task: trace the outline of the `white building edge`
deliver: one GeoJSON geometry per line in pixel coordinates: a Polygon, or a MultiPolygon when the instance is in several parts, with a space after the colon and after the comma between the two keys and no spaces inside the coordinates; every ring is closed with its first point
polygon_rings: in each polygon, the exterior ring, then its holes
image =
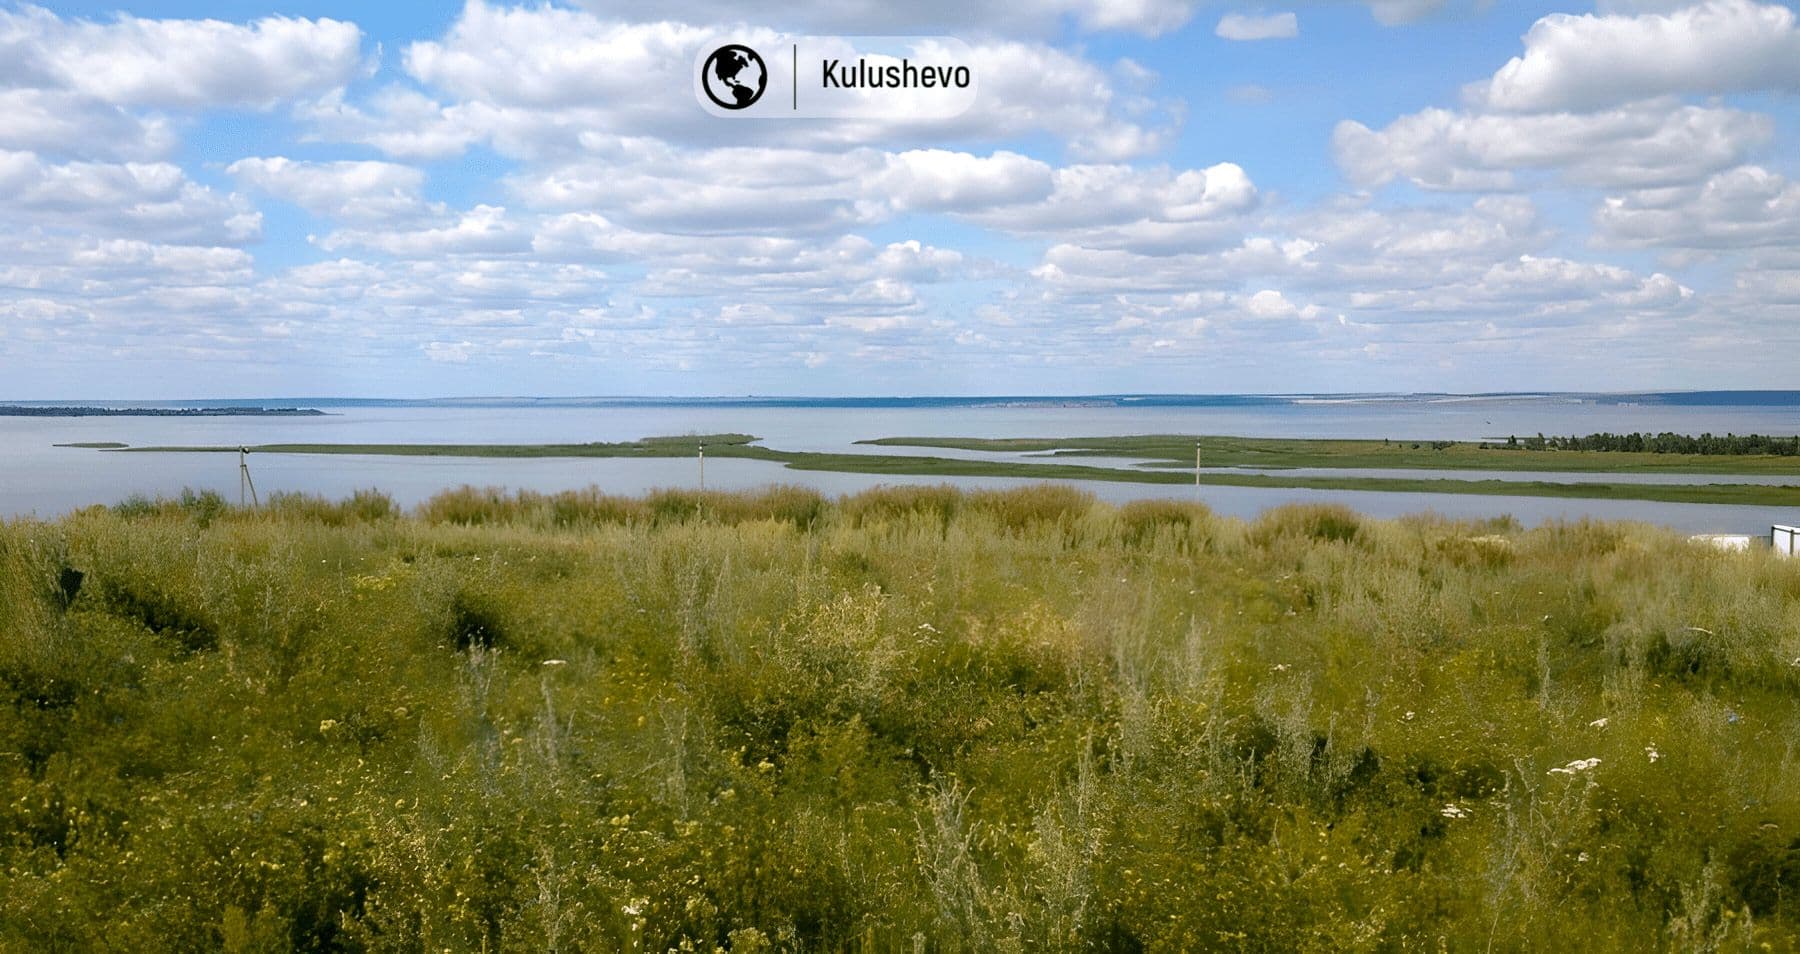
{"type": "Polygon", "coordinates": [[[1771,537],[1772,549],[1778,554],[1790,557],[1800,555],[1800,527],[1779,524],[1772,526],[1771,537]]]}
{"type": "Polygon", "coordinates": [[[1699,534],[1690,536],[1689,540],[1708,543],[1721,550],[1736,551],[1748,550],[1766,540],[1777,555],[1788,557],[1800,556],[1800,527],[1777,524],[1772,526],[1770,535],[1766,538],[1759,535],[1745,534],[1699,534]]]}

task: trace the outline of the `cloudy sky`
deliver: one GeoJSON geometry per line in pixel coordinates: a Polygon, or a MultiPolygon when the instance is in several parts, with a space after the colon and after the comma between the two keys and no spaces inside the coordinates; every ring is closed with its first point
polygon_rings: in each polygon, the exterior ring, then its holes
{"type": "Polygon", "coordinates": [[[1793,6],[1752,0],[1611,0],[1556,7],[1529,0],[1305,0],[1256,6],[1200,0],[796,1],[769,15],[726,0],[626,0],[578,5],[291,3],[261,11],[243,2],[0,4],[0,398],[546,394],[935,394],[1800,387],[1800,29],[1793,6]],[[700,109],[690,73],[703,43],[798,34],[950,34],[973,48],[980,92],[972,110],[952,119],[729,121],[700,109]]]}

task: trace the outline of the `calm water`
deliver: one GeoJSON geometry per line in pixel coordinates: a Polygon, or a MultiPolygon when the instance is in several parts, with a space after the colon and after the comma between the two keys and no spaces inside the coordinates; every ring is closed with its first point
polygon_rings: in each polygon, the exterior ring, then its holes
{"type": "MultiPolygon", "coordinates": [[[[237,496],[236,456],[204,454],[119,454],[52,446],[67,442],[118,441],[131,444],[394,443],[518,443],[614,441],[688,433],[745,432],[783,450],[916,454],[918,450],[853,445],[856,440],[888,436],[1043,437],[1178,433],[1295,437],[1366,437],[1417,440],[1640,431],[1800,434],[1800,407],[1761,405],[1666,406],[1535,398],[1445,402],[1425,400],[1191,406],[853,407],[696,405],[331,407],[329,416],[284,418],[0,418],[0,515],[53,516],[79,506],[116,502],[131,494],[172,495],[187,487],[237,496]]],[[[301,490],[339,497],[359,488],[379,487],[409,506],[442,489],[467,483],[549,491],[595,485],[619,494],[698,483],[694,460],[511,460],[258,454],[250,459],[259,491],[301,490]]],[[[1342,502],[1376,517],[1430,511],[1462,518],[1511,514],[1529,526],[1550,518],[1639,519],[1693,532],[1766,532],[1770,523],[1800,521],[1800,512],[1751,507],[1454,495],[1182,487],[1091,482],[1082,486],[1109,501],[1156,497],[1198,498],[1222,513],[1249,517],[1271,506],[1299,500],[1342,502]]],[[[741,489],[776,482],[804,483],[830,493],[852,492],[885,483],[951,483],[963,486],[1008,486],[1029,481],[997,478],[914,478],[793,471],[768,462],[714,459],[707,463],[708,486],[741,489]]],[[[1767,477],[1698,476],[1688,479],[1659,474],[1626,477],[1658,482],[1767,481],[1767,477]]],[[[1517,472],[1510,479],[1622,479],[1517,472]]],[[[1071,463],[1130,467],[1128,460],[1072,459],[1071,463]]],[[[1333,470],[1285,473],[1362,473],[1333,470]]]]}

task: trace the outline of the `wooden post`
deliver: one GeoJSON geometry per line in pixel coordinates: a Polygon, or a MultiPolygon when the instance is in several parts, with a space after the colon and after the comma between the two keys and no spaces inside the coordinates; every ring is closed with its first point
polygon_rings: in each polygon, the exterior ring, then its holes
{"type": "Polygon", "coordinates": [[[704,444],[700,444],[698,453],[699,469],[699,488],[703,493],[705,490],[704,463],[704,444]]]}
{"type": "Polygon", "coordinates": [[[1201,485],[1200,471],[1201,465],[1201,444],[1196,441],[1196,455],[1195,486],[1197,491],[1201,485]]]}

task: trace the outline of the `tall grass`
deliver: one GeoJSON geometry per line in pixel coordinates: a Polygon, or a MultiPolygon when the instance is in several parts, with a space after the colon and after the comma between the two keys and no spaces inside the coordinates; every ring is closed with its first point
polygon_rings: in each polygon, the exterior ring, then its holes
{"type": "Polygon", "coordinates": [[[405,513],[374,492],[339,502],[283,496],[250,510],[201,494],[0,525],[0,950],[1033,950],[1794,949],[1800,926],[1800,565],[1761,553],[1718,553],[1644,525],[1370,520],[1340,508],[1283,508],[1246,523],[1171,501],[1113,507],[1062,487],[965,494],[948,488],[888,488],[837,500],[781,487],[747,493],[541,494],[462,488],[405,513]]]}

